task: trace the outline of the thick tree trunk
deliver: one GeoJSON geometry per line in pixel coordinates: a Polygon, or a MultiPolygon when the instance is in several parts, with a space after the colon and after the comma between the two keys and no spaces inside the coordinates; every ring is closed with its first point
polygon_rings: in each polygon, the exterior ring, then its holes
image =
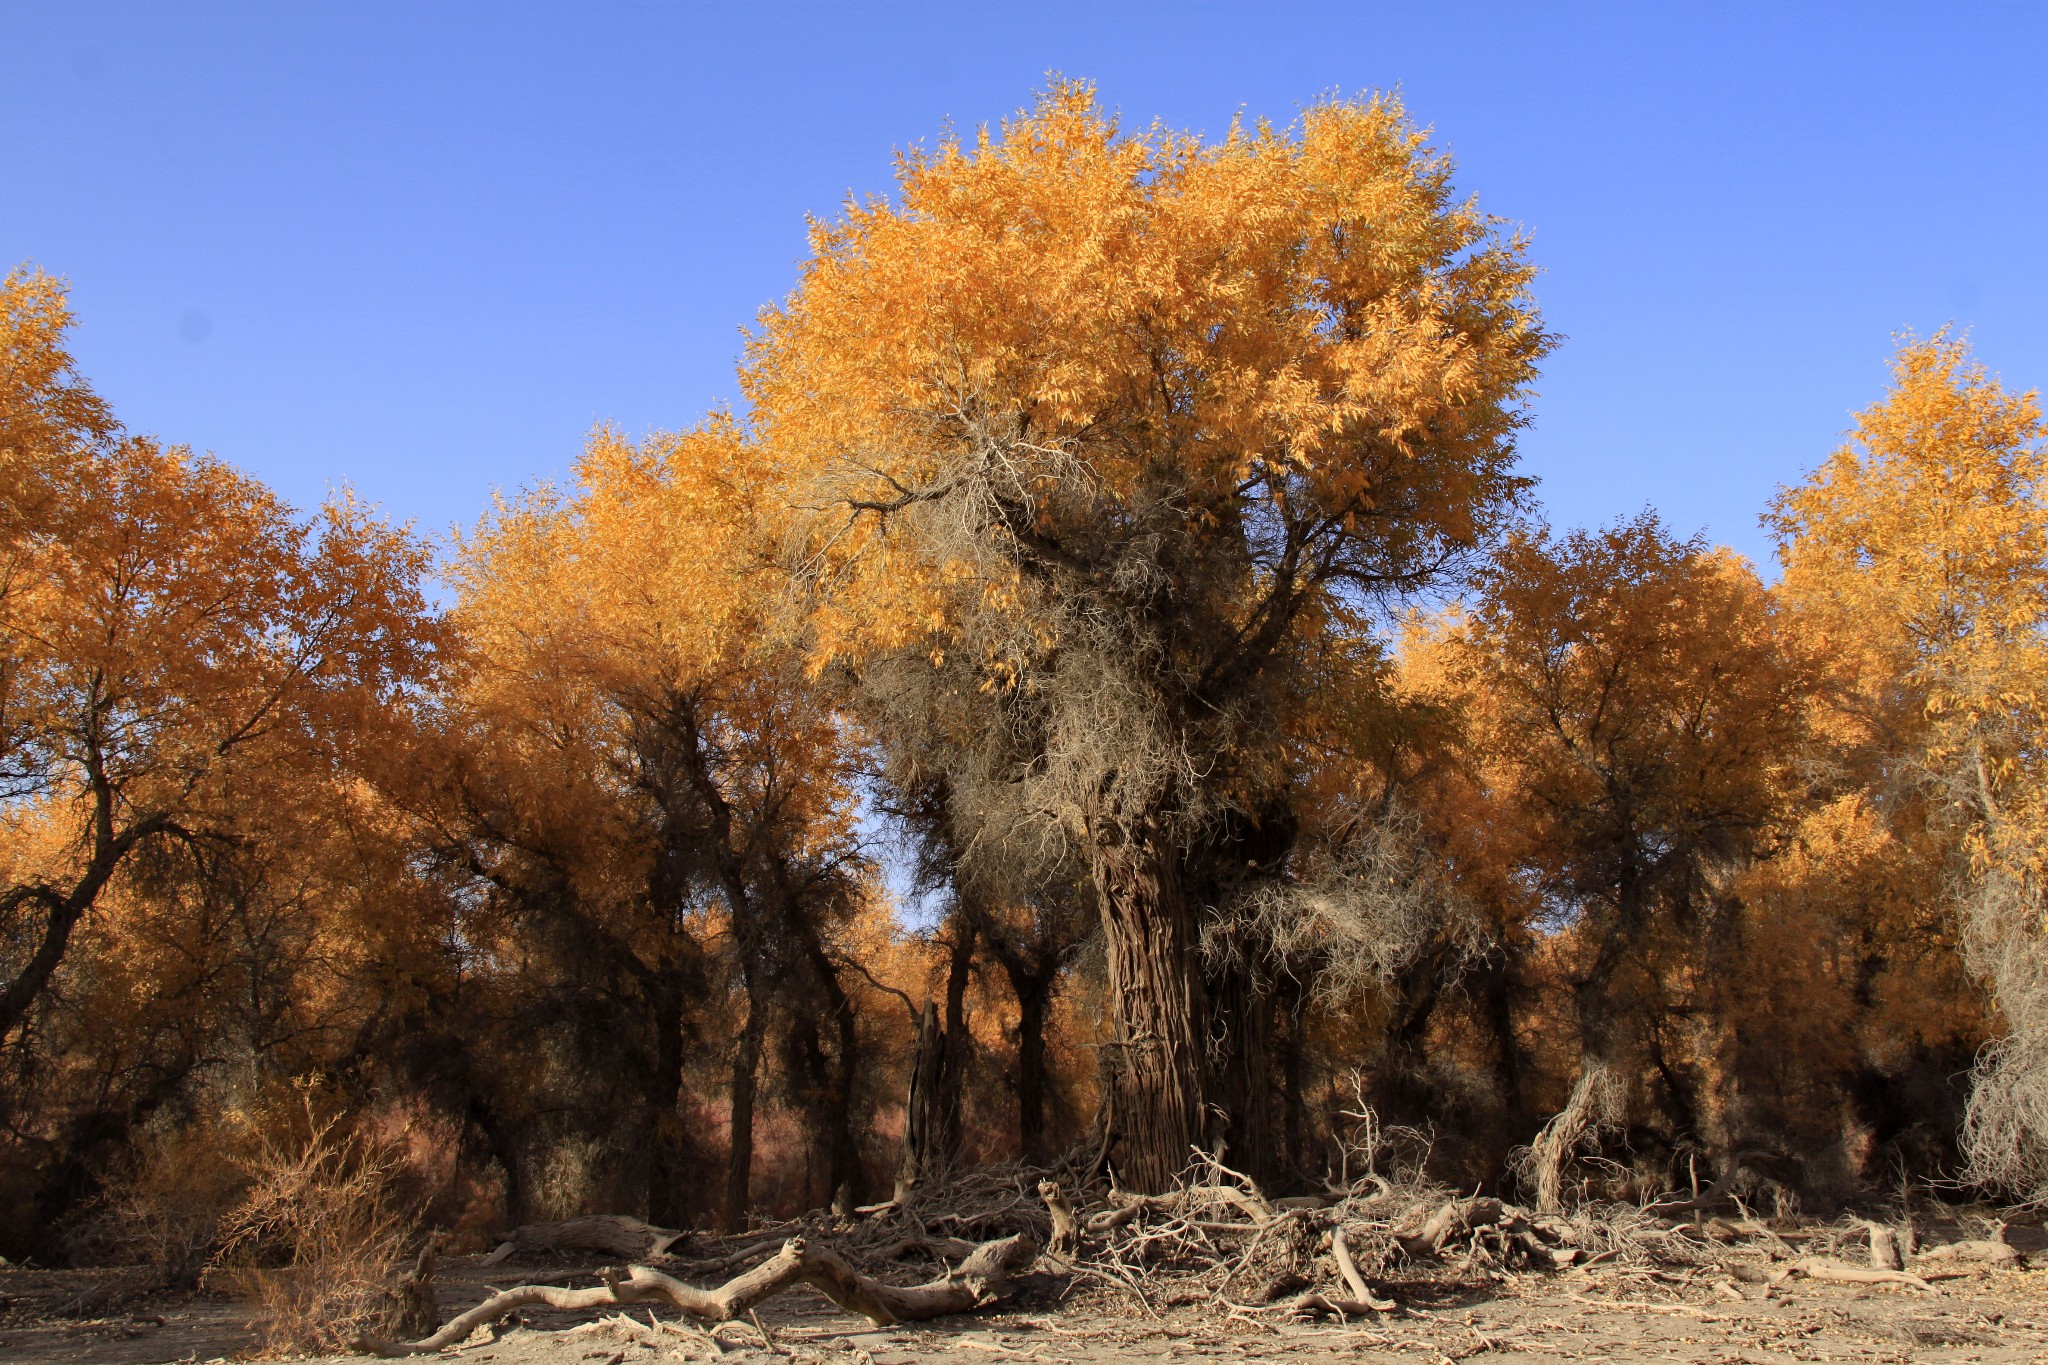
{"type": "Polygon", "coordinates": [[[1521,1059],[1513,1012],[1514,994],[1509,965],[1500,962],[1485,972],[1481,985],[1481,997],[1484,1007],[1483,1016],[1494,1038],[1496,1075],[1509,1125],[1518,1125],[1525,1116],[1521,1059]]]}
{"type": "Polygon", "coordinates": [[[742,1029],[732,1068],[730,1087],[730,1133],[722,1223],[725,1233],[739,1232],[745,1228],[750,1202],[750,1175],[753,1152],[755,1103],[760,1055],[767,1015],[760,1000],[750,999],[748,1016],[742,1029]]]}
{"type": "Polygon", "coordinates": [[[1306,1052],[1302,1037],[1303,1014],[1298,985],[1275,1001],[1275,1019],[1281,1026],[1276,1032],[1274,1047],[1275,1066],[1281,1119],[1281,1140],[1278,1162],[1280,1174],[1297,1178],[1307,1167],[1308,1138],[1310,1127],[1306,1094],[1306,1052]]]}
{"type": "Polygon", "coordinates": [[[1194,919],[1183,893],[1177,861],[1154,830],[1098,829],[1094,832],[1093,877],[1101,909],[1107,951],[1112,1033],[1106,1100],[1113,1139],[1108,1159],[1125,1187],[1148,1194],[1164,1191],[1189,1162],[1191,1148],[1203,1144],[1206,1081],[1201,1032],[1202,1003],[1194,919]]]}
{"type": "Polygon", "coordinates": [[[857,1199],[862,1182],[858,1149],[855,1139],[854,1088],[859,1056],[857,1016],[828,961],[819,961],[829,1013],[835,1027],[837,1046],[830,1068],[826,1100],[827,1167],[829,1188],[835,1194],[849,1189],[857,1199]]]}
{"type": "Polygon", "coordinates": [[[858,1063],[857,1019],[820,944],[811,942],[812,973],[805,1006],[792,1019],[785,1041],[786,1068],[803,1112],[811,1146],[807,1163],[811,1207],[840,1203],[840,1195],[857,1198],[862,1181],[854,1132],[854,1077],[858,1063]],[[828,1035],[837,1046],[826,1048],[828,1035]]]}

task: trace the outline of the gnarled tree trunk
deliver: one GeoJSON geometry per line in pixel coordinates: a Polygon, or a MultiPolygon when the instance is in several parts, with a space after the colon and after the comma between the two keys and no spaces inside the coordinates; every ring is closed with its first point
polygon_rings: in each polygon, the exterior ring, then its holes
{"type": "Polygon", "coordinates": [[[945,1163],[944,1043],[936,1003],[927,999],[921,1015],[913,1053],[907,1097],[904,1136],[894,1196],[897,1205],[908,1204],[916,1187],[945,1163]]]}
{"type": "Polygon", "coordinates": [[[1108,1160],[1124,1186],[1144,1194],[1164,1191],[1189,1160],[1191,1147],[1202,1143],[1206,1080],[1201,1033],[1202,993],[1196,958],[1196,929],[1173,851],[1155,831],[1097,827],[1091,867],[1103,917],[1112,1015],[1112,1052],[1106,1100],[1112,1137],[1108,1160]]]}

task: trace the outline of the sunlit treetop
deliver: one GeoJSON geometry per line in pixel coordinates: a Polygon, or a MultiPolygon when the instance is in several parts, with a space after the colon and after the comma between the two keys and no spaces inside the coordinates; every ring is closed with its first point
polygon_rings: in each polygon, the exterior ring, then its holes
{"type": "Polygon", "coordinates": [[[949,629],[946,611],[914,585],[969,575],[999,594],[986,565],[884,532],[894,514],[987,484],[1012,559],[1058,565],[1110,522],[1140,528],[1164,499],[1187,534],[1242,542],[1253,573],[1325,583],[1399,581],[1480,540],[1524,485],[1511,473],[1512,439],[1535,363],[1550,344],[1535,318],[1522,242],[1453,190],[1449,158],[1432,150],[1393,97],[1318,103],[1287,128],[1239,122],[1214,144],[1157,126],[1130,133],[1099,109],[1089,85],[1063,82],[1002,128],[901,155],[896,198],[859,203],[812,231],[813,256],[791,298],[763,316],[743,377],[759,438],[821,515],[811,529],[812,567],[841,585],[814,626],[827,653],[891,647],[949,629]]]}

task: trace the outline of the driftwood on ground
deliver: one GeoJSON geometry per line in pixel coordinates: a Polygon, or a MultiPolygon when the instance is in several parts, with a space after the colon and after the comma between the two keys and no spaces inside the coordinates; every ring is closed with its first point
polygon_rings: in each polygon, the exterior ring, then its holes
{"type": "Polygon", "coordinates": [[[715,1289],[697,1288],[652,1267],[637,1265],[607,1275],[604,1285],[579,1290],[529,1284],[504,1290],[417,1342],[366,1341],[363,1347],[386,1358],[433,1352],[455,1344],[519,1308],[536,1305],[561,1310],[590,1309],[624,1304],[665,1303],[703,1321],[722,1322],[743,1316],[767,1298],[799,1284],[810,1284],[840,1306],[882,1327],[900,1321],[918,1321],[972,1310],[996,1295],[1035,1259],[1039,1244],[1026,1233],[980,1245],[959,1267],[923,1284],[905,1287],[887,1285],[855,1270],[835,1252],[799,1238],[788,1239],[776,1256],[715,1289]]]}
{"type": "MultiPolygon", "coordinates": [[[[817,1213],[750,1237],[703,1243],[694,1262],[667,1257],[606,1274],[604,1284],[579,1290],[532,1282],[508,1289],[415,1341],[372,1344],[387,1355],[438,1350],[524,1306],[617,1313],[625,1305],[665,1305],[707,1325],[744,1316],[773,1295],[804,1284],[878,1325],[973,1311],[997,1296],[1047,1248],[1042,1270],[1128,1296],[1135,1310],[1156,1318],[1163,1308],[1200,1302],[1223,1316],[1250,1321],[1265,1313],[1352,1318],[1402,1312],[1400,1301],[1419,1280],[1465,1284],[1563,1272],[1574,1296],[1607,1310],[1711,1317],[1708,1307],[1646,1300],[1637,1287],[1662,1283],[1736,1302],[1797,1295],[1808,1280],[1937,1294],[1933,1281],[2025,1264],[2003,1235],[1914,1251],[1913,1224],[1844,1217],[1831,1223],[1754,1217],[1731,1190],[1747,1154],[1735,1156],[1706,1192],[1665,1204],[1579,1202],[1569,1213],[1543,1214],[1496,1197],[1448,1190],[1415,1170],[1367,1173],[1311,1196],[1275,1199],[1212,1154],[1198,1152],[1181,1183],[1164,1193],[1143,1195],[1021,1166],[942,1173],[915,1195],[856,1215],[817,1213]],[[923,1284],[894,1285],[902,1265],[934,1266],[923,1284]],[[1708,1216],[1725,1199],[1741,1216],[1708,1216]]],[[[654,1247],[664,1231],[618,1219],[654,1247]]],[[[561,1245],[552,1229],[533,1244],[561,1245]]]]}

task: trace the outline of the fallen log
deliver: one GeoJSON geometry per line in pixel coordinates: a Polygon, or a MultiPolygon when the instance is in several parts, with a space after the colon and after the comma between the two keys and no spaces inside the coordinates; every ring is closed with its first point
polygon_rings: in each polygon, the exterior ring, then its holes
{"type": "Polygon", "coordinates": [[[1829,1282],[1859,1284],[1901,1284],[1929,1293],[1939,1293],[1937,1289],[1922,1277],[1903,1271],[1856,1267],[1818,1257],[1808,1256],[1793,1262],[1772,1278],[1771,1284],[1775,1286],[1796,1275],[1829,1282]]]}
{"type": "Polygon", "coordinates": [[[763,1301],[797,1284],[810,1284],[842,1308],[860,1314],[878,1327],[905,1321],[919,1321],[973,1310],[997,1295],[1036,1259],[1038,1244],[1028,1232],[982,1244],[964,1263],[944,1276],[914,1287],[891,1286],[862,1275],[829,1249],[791,1237],[776,1256],[716,1289],[700,1289],[643,1264],[605,1273],[605,1284],[581,1290],[529,1284],[504,1290],[416,1342],[394,1342],[372,1339],[360,1343],[363,1350],[388,1358],[430,1353],[453,1345],[520,1308],[535,1305],[571,1311],[660,1301],[701,1320],[722,1322],[745,1316],[763,1301]]]}
{"type": "Polygon", "coordinates": [[[618,1215],[590,1215],[556,1222],[522,1225],[479,1263],[486,1266],[498,1264],[515,1254],[532,1255],[591,1253],[623,1261],[661,1256],[689,1235],[685,1232],[657,1227],[635,1218],[618,1215]]]}

